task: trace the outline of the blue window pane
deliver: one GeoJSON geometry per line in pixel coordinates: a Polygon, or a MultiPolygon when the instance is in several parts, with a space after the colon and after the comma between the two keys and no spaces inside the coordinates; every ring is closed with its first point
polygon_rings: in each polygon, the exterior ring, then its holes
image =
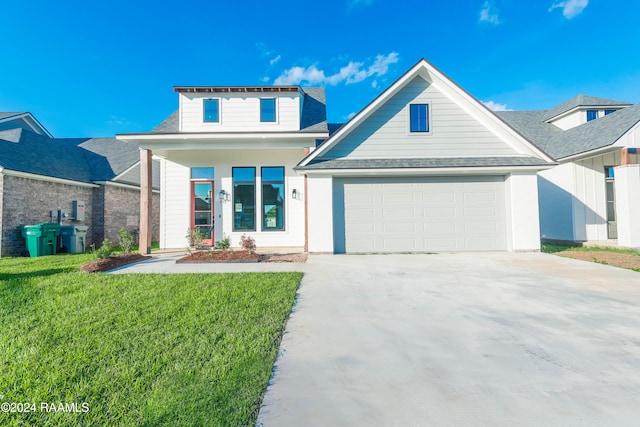
{"type": "Polygon", "coordinates": [[[428,123],[428,104],[410,104],[410,132],[429,132],[428,123]]]}
{"type": "Polygon", "coordinates": [[[249,167],[241,167],[237,168],[232,168],[233,184],[233,210],[234,214],[233,231],[255,231],[256,227],[255,221],[256,215],[256,209],[255,179],[256,173],[255,168],[249,167]]]}
{"type": "Polygon", "coordinates": [[[587,121],[591,121],[596,119],[597,117],[597,110],[587,110],[587,121]]]}
{"type": "Polygon", "coordinates": [[[605,113],[603,114],[608,115],[616,111],[615,109],[608,109],[603,112],[605,113]]]}
{"type": "Polygon", "coordinates": [[[250,182],[254,182],[256,173],[255,168],[251,167],[233,167],[232,173],[233,181],[250,182]]]}
{"type": "Polygon", "coordinates": [[[204,113],[204,122],[219,122],[219,99],[203,99],[204,113]]]}
{"type": "Polygon", "coordinates": [[[260,99],[260,118],[261,122],[276,122],[276,99],[260,99]]]}
{"type": "Polygon", "coordinates": [[[262,178],[263,182],[280,181],[284,181],[284,167],[262,167],[262,178]]]}
{"type": "Polygon", "coordinates": [[[203,168],[191,168],[191,179],[204,179],[213,180],[214,178],[214,168],[207,168],[201,167],[203,168]]]}
{"type": "Polygon", "coordinates": [[[284,167],[264,167],[261,169],[262,183],[262,203],[263,207],[262,212],[263,218],[262,231],[275,230],[284,230],[285,218],[285,210],[284,201],[285,197],[284,178],[284,167]]]}

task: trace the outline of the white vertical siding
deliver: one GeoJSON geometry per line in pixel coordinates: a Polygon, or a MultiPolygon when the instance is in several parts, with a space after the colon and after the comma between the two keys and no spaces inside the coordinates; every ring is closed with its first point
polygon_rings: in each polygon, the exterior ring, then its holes
{"type": "MultiPolygon", "coordinates": [[[[214,167],[215,173],[214,204],[215,226],[215,241],[221,240],[225,236],[229,236],[233,247],[238,247],[243,233],[254,238],[258,247],[303,247],[305,242],[304,177],[297,175],[293,169],[303,155],[303,149],[279,149],[275,150],[195,150],[175,151],[170,153],[171,162],[166,162],[187,171],[180,176],[175,176],[172,185],[173,190],[167,190],[167,199],[172,198],[173,215],[166,218],[167,229],[178,229],[183,241],[190,222],[190,183],[189,167],[214,167]],[[268,166],[285,166],[285,231],[261,231],[262,218],[261,167],[268,166]],[[256,223],[257,231],[233,231],[233,196],[232,167],[256,167],[256,223]],[[221,190],[226,190],[232,200],[221,202],[218,196],[221,190]],[[298,196],[296,200],[292,198],[292,189],[297,189],[298,196]]],[[[186,243],[178,243],[177,238],[167,242],[168,247],[183,247],[186,243]]]]}
{"type": "Polygon", "coordinates": [[[528,172],[526,173],[512,173],[508,175],[505,181],[505,194],[507,210],[507,222],[508,250],[513,251],[532,251],[540,249],[540,227],[538,209],[537,176],[535,172],[528,172]]]}
{"type": "MultiPolygon", "coordinates": [[[[309,194],[308,205],[308,217],[309,225],[308,248],[308,252],[334,252],[334,224],[333,217],[339,213],[334,213],[333,198],[333,178],[330,176],[308,176],[307,189],[309,194]]],[[[343,229],[338,232],[345,233],[343,229]]]]}
{"type": "Polygon", "coordinates": [[[189,196],[190,190],[190,169],[179,164],[163,159],[161,162],[161,209],[160,213],[161,223],[160,236],[161,244],[161,248],[182,248],[187,246],[186,234],[190,224],[190,200],[189,196]]]}
{"type": "Polygon", "coordinates": [[[540,227],[541,238],[560,240],[572,241],[576,239],[574,235],[574,213],[575,167],[574,163],[565,163],[551,169],[540,172],[538,176],[538,184],[540,227]]]}
{"type": "Polygon", "coordinates": [[[620,166],[615,169],[615,183],[618,237],[618,241],[621,246],[636,248],[640,248],[640,207],[640,193],[637,188],[640,188],[640,164],[627,165],[620,166]]]}
{"type": "Polygon", "coordinates": [[[576,240],[606,240],[608,237],[607,233],[606,212],[605,183],[604,166],[615,166],[620,164],[620,152],[615,152],[575,162],[575,177],[576,183],[574,203],[576,240]]]}
{"type": "Polygon", "coordinates": [[[218,94],[212,93],[208,94],[196,93],[180,93],[179,97],[180,115],[180,129],[184,132],[250,132],[273,131],[294,131],[300,129],[300,122],[301,96],[297,94],[281,94],[277,93],[253,94],[234,94],[222,93],[218,94]],[[276,123],[260,123],[260,98],[276,98],[276,123]],[[219,99],[219,123],[204,123],[203,118],[203,99],[219,99]]]}
{"type": "Polygon", "coordinates": [[[480,156],[519,155],[515,150],[433,85],[420,77],[416,77],[333,148],[323,155],[324,158],[399,158],[453,156],[459,157],[480,156]],[[409,103],[425,103],[429,105],[430,129],[429,134],[409,133],[409,103]]]}

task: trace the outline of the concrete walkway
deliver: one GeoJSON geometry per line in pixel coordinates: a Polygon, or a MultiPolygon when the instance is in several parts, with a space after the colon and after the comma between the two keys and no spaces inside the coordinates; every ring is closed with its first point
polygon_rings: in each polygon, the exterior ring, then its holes
{"type": "Polygon", "coordinates": [[[296,306],[286,328],[279,357],[258,420],[258,426],[637,426],[640,420],[640,273],[543,254],[482,253],[468,254],[351,256],[310,256],[296,306]]]}

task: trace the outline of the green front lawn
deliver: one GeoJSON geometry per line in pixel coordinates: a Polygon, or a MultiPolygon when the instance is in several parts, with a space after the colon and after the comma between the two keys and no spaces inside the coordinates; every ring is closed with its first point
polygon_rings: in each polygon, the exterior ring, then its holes
{"type": "Polygon", "coordinates": [[[301,279],[301,273],[201,274],[175,275],[88,275],[77,271],[78,266],[91,259],[91,255],[59,255],[39,258],[0,258],[0,397],[0,403],[35,403],[35,413],[0,413],[0,426],[45,425],[107,425],[111,426],[200,425],[253,425],[270,376],[279,343],[301,279]],[[40,402],[77,404],[79,413],[47,412],[40,402]]]}
{"type": "Polygon", "coordinates": [[[635,255],[640,255],[640,253],[638,250],[627,248],[608,247],[592,246],[583,246],[579,244],[571,245],[566,245],[546,243],[541,243],[541,251],[545,253],[554,253],[568,251],[575,251],[590,252],[597,251],[617,253],[635,255]]]}

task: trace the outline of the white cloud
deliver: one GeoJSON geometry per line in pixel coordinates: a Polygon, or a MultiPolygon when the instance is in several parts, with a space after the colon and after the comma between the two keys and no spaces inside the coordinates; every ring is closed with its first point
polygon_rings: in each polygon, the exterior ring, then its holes
{"type": "Polygon", "coordinates": [[[257,42],[255,45],[258,50],[263,58],[268,58],[270,66],[274,65],[281,60],[281,55],[277,53],[277,50],[269,49],[265,43],[261,42],[257,42]]]}
{"type": "Polygon", "coordinates": [[[492,1],[487,0],[484,3],[480,11],[480,15],[479,20],[482,22],[486,22],[497,26],[500,22],[498,14],[498,10],[492,1]]]}
{"type": "Polygon", "coordinates": [[[500,104],[490,100],[491,101],[484,102],[483,100],[483,104],[493,111],[511,111],[511,109],[507,108],[507,104],[500,104]]]}
{"type": "Polygon", "coordinates": [[[294,85],[304,83],[312,85],[330,85],[334,86],[340,83],[351,84],[360,82],[372,76],[382,76],[387,73],[390,65],[399,62],[399,55],[395,51],[387,55],[378,55],[368,67],[362,62],[356,62],[352,61],[340,68],[338,72],[327,76],[324,70],[318,69],[316,65],[305,67],[296,66],[284,71],[274,82],[275,85],[294,85]]]}
{"type": "Polygon", "coordinates": [[[570,19],[580,14],[587,6],[590,0],[567,0],[555,3],[549,8],[549,12],[550,12],[557,8],[563,8],[563,16],[568,19],[570,19]]]}
{"type": "Polygon", "coordinates": [[[282,56],[278,54],[277,56],[269,61],[270,65],[274,65],[278,62],[280,61],[281,57],[282,56]]]}
{"type": "Polygon", "coordinates": [[[343,120],[347,121],[352,119],[356,114],[355,112],[352,112],[347,115],[348,116],[343,116],[343,120]]]}
{"type": "Polygon", "coordinates": [[[362,6],[364,7],[369,6],[373,3],[373,0],[347,0],[347,10],[352,10],[362,6]]]}

